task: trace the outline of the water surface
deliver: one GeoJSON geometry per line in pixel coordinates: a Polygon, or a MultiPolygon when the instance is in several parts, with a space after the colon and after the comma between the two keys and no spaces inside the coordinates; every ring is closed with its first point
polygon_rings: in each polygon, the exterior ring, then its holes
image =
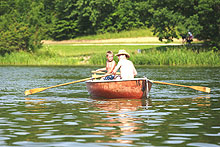
{"type": "Polygon", "coordinates": [[[209,146],[214,147],[220,146],[220,80],[220,68],[208,67],[137,67],[138,77],[145,76],[153,80],[193,86],[205,86],[210,87],[212,91],[208,94],[187,88],[157,84],[154,84],[148,99],[135,100],[123,99],[114,99],[110,100],[104,99],[93,99],[89,97],[86,87],[84,82],[50,89],[33,95],[24,96],[24,91],[28,89],[51,86],[86,78],[91,76],[90,72],[97,67],[29,67],[1,66],[0,72],[0,146],[102,146],[196,146],[205,147],[209,146]]]}

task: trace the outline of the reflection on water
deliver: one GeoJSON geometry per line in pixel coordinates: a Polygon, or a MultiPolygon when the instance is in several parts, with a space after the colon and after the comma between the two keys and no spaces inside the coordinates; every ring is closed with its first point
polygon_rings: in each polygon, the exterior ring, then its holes
{"type": "MultiPolygon", "coordinates": [[[[114,142],[114,143],[131,144],[133,143],[133,140],[138,140],[133,138],[134,139],[123,137],[124,136],[132,135],[136,134],[135,131],[141,129],[139,124],[140,118],[135,118],[129,115],[130,112],[137,111],[141,109],[143,107],[148,108],[150,101],[150,99],[130,99],[132,100],[126,99],[97,99],[97,100],[93,102],[95,107],[96,107],[102,110],[105,110],[106,116],[105,120],[103,121],[108,120],[108,123],[103,123],[102,121],[96,124],[97,126],[101,125],[103,129],[111,129],[111,132],[104,133],[106,134],[105,135],[110,137],[116,141],[111,141],[111,143],[114,142]],[[120,129],[115,129],[112,127],[116,127],[120,129]]],[[[95,141],[98,142],[102,142],[99,140],[95,141]]]]}
{"type": "Polygon", "coordinates": [[[79,83],[52,89],[39,93],[25,97],[23,93],[27,89],[50,86],[86,78],[94,67],[0,67],[0,146],[220,146],[219,138],[220,136],[220,125],[218,120],[220,119],[220,88],[219,84],[220,80],[220,75],[216,73],[220,68],[171,68],[157,67],[137,68],[139,76],[146,76],[149,78],[166,82],[175,83],[186,85],[195,85],[206,86],[212,88],[211,94],[206,94],[185,88],[155,84],[153,85],[149,99],[90,99],[84,83],[79,83]]]}

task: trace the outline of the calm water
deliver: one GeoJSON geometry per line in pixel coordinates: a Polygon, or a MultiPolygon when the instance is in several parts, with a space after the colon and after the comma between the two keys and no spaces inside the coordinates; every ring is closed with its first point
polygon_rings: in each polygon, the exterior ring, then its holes
{"type": "Polygon", "coordinates": [[[0,68],[0,146],[43,146],[51,146],[55,147],[70,146],[150,146],[184,146],[215,147],[220,146],[220,68],[201,68],[187,67],[183,68],[165,67],[147,67],[137,68],[140,77],[146,76],[150,79],[155,80],[186,85],[203,86],[211,87],[211,94],[200,92],[187,88],[154,84],[151,91],[149,99],[138,100],[120,99],[107,100],[105,99],[91,99],[88,94],[86,88],[85,83],[80,83],[49,89],[43,92],[28,96],[24,96],[24,91],[28,89],[51,86],[85,78],[90,77],[90,72],[96,67],[18,67],[4,66],[0,68]]]}

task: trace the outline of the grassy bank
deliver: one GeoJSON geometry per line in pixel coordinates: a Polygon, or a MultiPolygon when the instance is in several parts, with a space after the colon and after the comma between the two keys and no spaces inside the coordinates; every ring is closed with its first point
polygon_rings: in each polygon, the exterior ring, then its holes
{"type": "MultiPolygon", "coordinates": [[[[145,48],[138,48],[141,49],[139,53],[137,50],[130,51],[131,55],[130,61],[131,60],[136,65],[160,65],[181,66],[220,66],[220,53],[205,49],[203,47],[183,46],[162,46],[158,47],[151,47],[147,49],[145,48]]],[[[100,64],[104,65],[105,63],[105,59],[104,54],[99,54],[91,57],[90,62],[91,64],[100,65],[100,64]]],[[[115,59],[117,61],[118,61],[116,57],[115,59]]]]}
{"type": "MultiPolygon", "coordinates": [[[[124,49],[131,54],[131,60],[137,65],[166,65],[195,66],[220,66],[220,52],[214,52],[202,46],[165,46],[157,45],[159,46],[141,45],[104,45],[98,44],[94,45],[60,44],[50,44],[48,45],[44,44],[43,48],[34,53],[20,52],[16,52],[2,56],[0,54],[0,65],[105,65],[106,60],[105,55],[105,51],[111,50],[116,54],[120,49],[124,49]],[[142,51],[138,53],[138,49],[142,51]]],[[[153,33],[148,29],[135,29],[128,31],[123,31],[119,33],[112,33],[100,34],[93,36],[89,36],[79,37],[75,40],[93,40],[123,38],[130,38],[134,39],[136,37],[152,37],[153,33]]],[[[116,61],[118,61],[117,57],[114,57],[116,61]]]]}
{"type": "MultiPolygon", "coordinates": [[[[98,55],[104,56],[104,61],[105,59],[105,53],[107,50],[111,50],[116,53],[120,49],[125,49],[130,52],[131,52],[137,48],[137,46],[112,45],[105,46],[99,45],[79,46],[67,45],[63,44],[65,45],[44,45],[44,47],[35,53],[19,52],[3,55],[5,56],[0,56],[0,65],[102,65],[102,63],[99,64],[93,63],[95,57],[93,58],[93,56],[97,56],[98,55]],[[94,59],[92,61],[91,63],[91,59],[94,59]]],[[[142,48],[146,48],[146,46],[139,46],[142,48]]],[[[98,59],[97,62],[99,62],[98,59]]]]}
{"type": "MultiPolygon", "coordinates": [[[[167,65],[176,66],[174,65],[183,66],[220,66],[220,53],[208,50],[201,46],[156,46],[136,45],[132,46],[126,45],[95,45],[79,46],[67,45],[46,45],[40,50],[35,53],[19,52],[5,55],[0,57],[0,65],[105,65],[106,60],[105,55],[105,51],[111,50],[115,53],[117,53],[119,49],[124,49],[128,51],[131,55],[130,59],[137,65],[167,65]],[[139,48],[141,52],[137,52],[139,48]]],[[[118,61],[117,56],[114,60],[118,61]]]]}

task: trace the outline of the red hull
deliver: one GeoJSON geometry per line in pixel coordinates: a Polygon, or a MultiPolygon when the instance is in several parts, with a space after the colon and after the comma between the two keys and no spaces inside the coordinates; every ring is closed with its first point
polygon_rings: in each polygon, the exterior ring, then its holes
{"type": "Polygon", "coordinates": [[[137,79],[129,80],[108,80],[102,81],[104,80],[97,80],[85,82],[89,93],[93,98],[131,98],[140,99],[147,96],[151,88],[152,84],[149,80],[141,78],[135,78],[137,79]]]}

